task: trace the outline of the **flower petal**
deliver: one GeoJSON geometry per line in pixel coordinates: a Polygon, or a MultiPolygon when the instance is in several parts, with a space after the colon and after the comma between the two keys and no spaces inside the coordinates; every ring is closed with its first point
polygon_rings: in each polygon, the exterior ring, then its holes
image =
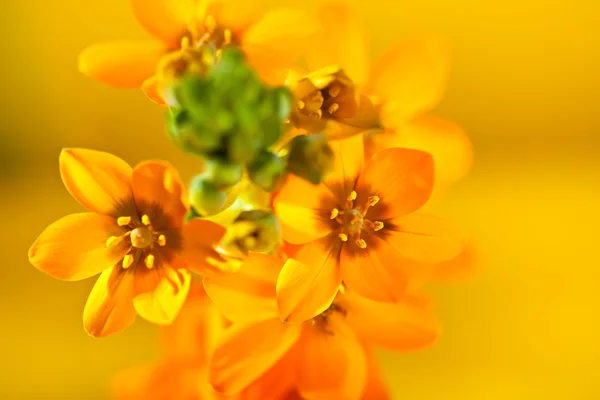
{"type": "Polygon", "coordinates": [[[249,28],[242,39],[242,47],[251,65],[258,69],[269,67],[274,70],[288,68],[299,59],[306,47],[311,43],[310,37],[316,34],[318,27],[316,20],[311,14],[302,10],[279,8],[265,14],[262,18],[249,28]]]}
{"type": "Polygon", "coordinates": [[[341,279],[338,264],[340,240],[335,240],[331,235],[308,244],[296,254],[295,259],[290,259],[286,262],[281,271],[277,283],[277,297],[281,319],[286,322],[297,323],[311,319],[325,311],[332,303],[341,283],[341,279]]]}
{"type": "Polygon", "coordinates": [[[284,240],[293,244],[303,244],[320,238],[331,232],[329,216],[332,209],[336,207],[335,199],[330,191],[324,184],[314,185],[303,179],[290,175],[281,190],[275,198],[273,204],[276,215],[280,220],[284,240]]]}
{"type": "Polygon", "coordinates": [[[111,247],[106,246],[107,239],[112,236],[119,236],[125,233],[116,223],[113,218],[93,213],[80,213],[66,216],[47,227],[34,243],[29,250],[29,260],[39,270],[57,279],[74,281],[88,278],[112,267],[126,254],[130,246],[124,242],[111,247]]]}
{"type": "Polygon", "coordinates": [[[210,221],[199,219],[193,219],[183,226],[182,230],[183,242],[183,250],[181,256],[186,261],[188,269],[201,275],[209,275],[220,271],[208,261],[211,260],[221,260],[219,253],[215,249],[225,234],[227,230],[220,225],[210,221]]]}
{"type": "Polygon", "coordinates": [[[152,41],[120,41],[118,42],[106,42],[93,45],[85,49],[79,56],[78,67],[80,72],[87,76],[110,86],[126,89],[139,88],[144,81],[155,74],[158,62],[167,51],[161,43],[152,41]]]}
{"type": "Polygon", "coordinates": [[[131,0],[133,12],[141,26],[149,33],[169,45],[179,45],[182,37],[187,33],[189,24],[192,18],[195,14],[195,7],[198,0],[131,0]]]}
{"type": "Polygon", "coordinates": [[[245,389],[240,395],[240,399],[247,400],[261,400],[270,399],[293,400],[303,400],[300,396],[293,397],[296,391],[295,386],[297,356],[297,345],[292,350],[287,352],[280,360],[257,380],[245,389]]]}
{"type": "Polygon", "coordinates": [[[346,311],[346,322],[361,341],[392,350],[412,350],[429,345],[437,339],[440,333],[440,325],[435,315],[431,301],[427,298],[418,296],[406,297],[396,304],[377,302],[370,300],[348,290],[340,300],[340,304],[346,311]]]}
{"type": "Polygon", "coordinates": [[[364,23],[356,11],[343,2],[327,2],[319,6],[317,17],[320,23],[319,40],[312,41],[306,52],[306,57],[309,68],[312,71],[333,65],[340,65],[356,85],[363,84],[367,78],[369,66],[369,51],[364,23]]]}
{"type": "Polygon", "coordinates": [[[132,189],[137,208],[141,214],[148,215],[153,225],[162,229],[178,227],[182,225],[188,209],[185,191],[177,170],[168,163],[159,161],[146,161],[139,164],[134,168],[132,176],[132,189]]]}
{"type": "Polygon", "coordinates": [[[391,246],[376,235],[367,235],[363,237],[367,245],[366,249],[361,249],[353,244],[345,244],[342,249],[340,262],[341,274],[344,282],[348,287],[361,295],[376,301],[395,302],[402,298],[408,285],[408,276],[400,264],[403,260],[399,260],[399,253],[391,246]]]}
{"type": "Polygon", "coordinates": [[[298,390],[306,400],[323,400],[332,399],[355,400],[361,399],[365,387],[367,376],[367,370],[365,352],[355,336],[340,316],[335,315],[328,317],[326,326],[315,325],[307,328],[299,345],[298,376],[298,390]]]}
{"type": "Polygon", "coordinates": [[[449,260],[458,255],[465,248],[466,236],[454,224],[444,219],[417,213],[403,216],[387,222],[385,228],[380,231],[385,240],[396,249],[401,257],[425,263],[434,263],[449,260]]]}
{"type": "Polygon", "coordinates": [[[365,387],[365,391],[362,400],[392,400],[380,371],[379,365],[372,350],[365,347],[365,351],[367,363],[367,381],[365,387]]]}
{"type": "Polygon", "coordinates": [[[209,378],[211,383],[218,392],[230,394],[237,393],[244,389],[254,382],[283,357],[298,340],[301,328],[300,326],[282,324],[278,319],[273,319],[249,324],[234,324],[225,332],[221,343],[214,352],[209,369],[209,378]]]}
{"type": "Polygon", "coordinates": [[[434,181],[434,163],[430,154],[417,150],[398,148],[391,148],[378,153],[369,160],[360,175],[356,187],[359,199],[364,199],[375,195],[379,197],[380,202],[369,210],[369,219],[374,220],[383,220],[408,214],[422,207],[430,197],[434,181]]]}
{"type": "Polygon", "coordinates": [[[385,123],[389,127],[397,127],[395,133],[380,135],[384,140],[378,141],[378,150],[395,147],[410,148],[424,151],[432,154],[436,168],[435,186],[444,188],[456,182],[466,175],[472,165],[473,151],[471,143],[467,135],[459,126],[448,120],[432,115],[423,115],[405,124],[394,121],[385,123]]]}
{"type": "Polygon", "coordinates": [[[251,253],[245,261],[242,267],[235,272],[219,274],[204,278],[204,286],[209,296],[227,319],[234,322],[253,322],[277,318],[279,314],[276,298],[276,284],[279,273],[284,263],[280,258],[273,256],[256,253],[251,253]]]}
{"type": "Polygon", "coordinates": [[[334,195],[337,201],[344,203],[346,198],[354,189],[359,175],[364,165],[364,148],[362,135],[356,135],[342,140],[334,140],[330,142],[331,147],[335,155],[335,166],[333,172],[326,178],[325,183],[334,195]]]}
{"type": "Polygon", "coordinates": [[[221,26],[231,31],[236,35],[242,35],[253,23],[259,19],[261,12],[263,0],[255,0],[251,2],[244,0],[219,0],[214,2],[210,11],[221,26]]]}
{"type": "Polygon", "coordinates": [[[157,79],[155,75],[154,75],[142,82],[142,90],[147,97],[154,102],[160,105],[164,105],[166,104],[158,88],[157,83],[157,79]]]}
{"type": "Polygon", "coordinates": [[[104,337],[120,331],[128,327],[134,321],[136,314],[132,301],[133,285],[134,275],[132,270],[125,270],[118,264],[104,271],[100,276],[91,291],[84,308],[83,315],[84,327],[90,336],[97,337],[104,337]]]}
{"type": "Polygon", "coordinates": [[[140,316],[153,323],[161,325],[167,325],[172,323],[177,316],[187,296],[190,287],[191,277],[189,271],[182,269],[175,270],[166,266],[162,266],[166,269],[164,273],[166,275],[154,291],[140,294],[133,299],[134,308],[140,316]]]}
{"type": "Polygon", "coordinates": [[[476,274],[480,267],[480,264],[477,246],[472,242],[470,241],[465,244],[463,251],[455,257],[451,259],[434,265],[428,277],[428,282],[443,283],[452,283],[471,277],[476,274]]]}
{"type": "Polygon", "coordinates": [[[377,96],[382,103],[382,118],[385,122],[387,117],[393,115],[396,120],[407,121],[413,117],[433,109],[438,105],[444,93],[448,79],[450,58],[448,46],[442,39],[433,37],[409,39],[397,44],[384,54],[375,65],[370,75],[370,79],[365,89],[366,93],[377,96]]]}
{"type": "Polygon", "coordinates": [[[89,210],[97,213],[110,215],[114,217],[119,217],[119,208],[131,202],[132,198],[131,187],[131,181],[132,169],[125,161],[109,153],[93,150],[72,148],[74,149],[63,149],[60,154],[59,159],[60,172],[64,184],[69,192],[78,202],[89,210]]]}

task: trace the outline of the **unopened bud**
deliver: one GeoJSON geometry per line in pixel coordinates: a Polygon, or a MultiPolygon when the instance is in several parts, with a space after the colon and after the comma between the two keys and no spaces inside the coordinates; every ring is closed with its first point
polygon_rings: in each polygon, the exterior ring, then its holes
{"type": "Polygon", "coordinates": [[[224,205],[226,200],[226,193],[218,189],[216,185],[210,181],[208,176],[202,175],[198,175],[191,180],[189,188],[190,200],[191,205],[200,213],[207,215],[213,215],[218,213],[224,205]]]}
{"type": "Polygon", "coordinates": [[[281,242],[281,236],[280,225],[272,212],[264,210],[253,210],[249,211],[243,211],[236,219],[230,227],[228,233],[228,244],[235,247],[243,253],[254,252],[268,253],[277,249],[281,242]]]}
{"type": "Polygon", "coordinates": [[[304,179],[316,185],[322,182],[325,176],[333,170],[335,163],[335,155],[329,145],[325,135],[303,135],[294,137],[289,146],[289,153],[287,161],[287,171],[304,179]]]}
{"type": "Polygon", "coordinates": [[[264,151],[258,155],[258,157],[248,166],[248,175],[252,181],[266,191],[272,191],[277,188],[285,171],[285,166],[283,160],[275,154],[268,151],[264,151]]]}
{"type": "Polygon", "coordinates": [[[210,177],[210,181],[217,187],[221,189],[228,188],[238,183],[242,179],[243,171],[242,165],[228,160],[222,157],[214,157],[208,159],[206,163],[206,175],[210,177]]]}

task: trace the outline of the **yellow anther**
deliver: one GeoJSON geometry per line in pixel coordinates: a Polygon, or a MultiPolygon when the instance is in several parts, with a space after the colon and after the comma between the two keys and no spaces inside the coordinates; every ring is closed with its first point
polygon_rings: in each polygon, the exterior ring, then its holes
{"type": "Polygon", "coordinates": [[[131,217],[127,216],[122,216],[117,219],[117,224],[120,226],[125,226],[129,225],[132,219],[131,217]]]}
{"type": "Polygon", "coordinates": [[[108,238],[106,242],[106,247],[111,247],[117,245],[122,239],[122,237],[112,236],[108,238]]]}
{"type": "Polygon", "coordinates": [[[340,93],[341,91],[341,87],[337,85],[330,87],[328,92],[329,92],[330,97],[336,98],[340,93]]]}
{"type": "Polygon", "coordinates": [[[304,102],[305,101],[299,100],[297,104],[298,109],[301,110],[302,110],[306,107],[306,103],[304,102]]]}
{"type": "Polygon", "coordinates": [[[379,197],[375,195],[376,196],[370,196],[368,199],[368,204],[371,206],[375,206],[380,200],[380,198],[379,197]]]}
{"type": "Polygon", "coordinates": [[[319,119],[322,118],[322,114],[323,114],[321,109],[318,109],[316,112],[317,119],[318,117],[319,119]]]}
{"type": "Polygon", "coordinates": [[[368,246],[367,245],[366,242],[362,239],[357,239],[355,242],[355,243],[359,248],[364,249],[368,246]]]}
{"type": "Polygon", "coordinates": [[[188,49],[190,45],[190,41],[189,37],[185,36],[181,39],[181,48],[184,50],[188,49]]]}
{"type": "Polygon", "coordinates": [[[148,254],[145,259],[145,264],[148,269],[152,269],[154,266],[155,258],[152,254],[148,254]]]}
{"type": "Polygon", "coordinates": [[[149,226],[151,223],[149,217],[147,215],[143,215],[141,219],[142,223],[143,224],[147,226],[149,226]]]}
{"type": "Polygon", "coordinates": [[[332,219],[332,220],[336,218],[339,214],[339,210],[336,208],[334,208],[331,212],[330,219],[332,219]]]}
{"type": "Polygon", "coordinates": [[[341,232],[338,236],[341,240],[343,242],[347,242],[348,240],[348,236],[346,234],[342,233],[341,232]]]}
{"type": "Polygon", "coordinates": [[[165,235],[161,234],[162,235],[159,235],[157,242],[160,246],[165,246],[166,244],[166,239],[165,235]]]}
{"type": "Polygon", "coordinates": [[[352,201],[356,200],[357,196],[357,193],[354,191],[353,191],[347,196],[347,200],[350,201],[352,201]]]}
{"type": "Polygon", "coordinates": [[[232,39],[232,34],[230,30],[229,29],[225,29],[224,32],[224,45],[227,45],[231,43],[232,39]]]}
{"type": "Polygon", "coordinates": [[[134,257],[130,254],[128,254],[124,256],[122,262],[122,267],[125,269],[129,268],[133,263],[134,261],[134,257]]]}
{"type": "Polygon", "coordinates": [[[212,33],[215,31],[217,26],[215,18],[211,15],[208,15],[205,19],[205,26],[206,30],[210,33],[212,33]]]}
{"type": "Polygon", "coordinates": [[[329,107],[328,111],[330,114],[334,114],[339,108],[339,104],[338,103],[334,103],[329,107]]]}
{"type": "Polygon", "coordinates": [[[378,231],[384,228],[384,223],[380,221],[376,221],[373,223],[373,227],[374,231],[378,231]]]}
{"type": "Polygon", "coordinates": [[[257,247],[257,239],[251,236],[247,236],[249,237],[244,238],[244,246],[246,250],[251,250],[257,247]]]}

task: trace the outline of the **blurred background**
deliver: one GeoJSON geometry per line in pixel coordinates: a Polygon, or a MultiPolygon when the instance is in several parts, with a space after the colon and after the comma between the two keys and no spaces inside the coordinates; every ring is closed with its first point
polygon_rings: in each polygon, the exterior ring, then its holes
{"type": "MultiPolygon", "coordinates": [[[[353,0],[368,24],[374,57],[401,36],[436,33],[446,36],[453,45],[453,69],[447,95],[437,113],[460,123],[471,136],[476,152],[472,172],[447,195],[437,212],[462,222],[478,245],[482,264],[478,273],[463,282],[434,289],[445,332],[436,345],[424,351],[397,355],[379,353],[394,398],[417,400],[444,399],[599,399],[600,391],[600,137],[600,5],[594,0],[508,0],[494,3],[471,0],[353,0]]],[[[81,322],[82,309],[94,279],[76,283],[60,282],[42,274],[28,264],[27,249],[49,222],[81,209],[62,186],[56,162],[61,147],[86,147],[113,152],[133,164],[145,158],[170,159],[188,179],[199,166],[193,159],[184,157],[164,136],[162,111],[137,91],[114,90],[81,76],[76,69],[77,54],[88,45],[102,40],[146,38],[124,0],[2,1],[0,32],[2,36],[0,146],[0,205],[1,219],[0,242],[4,259],[0,281],[1,340],[0,399],[108,399],[108,379],[123,367],[154,360],[156,329],[139,319],[131,329],[101,341],[87,337],[81,322]]],[[[299,4],[297,0],[270,3],[299,4]]]]}

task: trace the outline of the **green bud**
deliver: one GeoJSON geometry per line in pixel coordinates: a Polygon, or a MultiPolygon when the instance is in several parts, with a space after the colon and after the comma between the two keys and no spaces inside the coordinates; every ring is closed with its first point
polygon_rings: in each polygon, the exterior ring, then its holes
{"type": "Polygon", "coordinates": [[[242,179],[243,173],[243,169],[241,164],[230,161],[222,157],[212,157],[207,160],[206,165],[206,175],[210,177],[210,181],[217,187],[222,189],[224,188],[228,188],[236,184],[242,179]]]}
{"type": "Polygon", "coordinates": [[[285,166],[281,158],[272,152],[264,151],[248,166],[248,173],[249,177],[252,181],[263,189],[270,192],[277,188],[285,171],[285,166]]]}
{"type": "Polygon", "coordinates": [[[190,207],[190,209],[186,215],[184,219],[186,223],[194,219],[203,217],[194,207],[190,207]]]}
{"type": "Polygon", "coordinates": [[[252,210],[250,211],[243,211],[235,220],[228,230],[228,244],[236,248],[243,253],[254,252],[268,253],[276,250],[281,242],[281,231],[279,223],[272,212],[264,210],[252,210]]]}
{"type": "Polygon", "coordinates": [[[210,181],[208,176],[204,175],[198,175],[191,180],[189,188],[191,205],[200,213],[208,215],[213,215],[219,212],[225,204],[226,198],[226,193],[218,189],[216,185],[210,181]]]}
{"type": "Polygon", "coordinates": [[[303,135],[293,138],[289,146],[289,152],[286,167],[287,171],[304,179],[316,185],[322,182],[325,176],[333,170],[335,163],[335,156],[329,144],[325,135],[303,135]]]}
{"type": "Polygon", "coordinates": [[[169,137],[172,142],[185,151],[193,154],[200,155],[213,152],[220,146],[220,137],[206,133],[202,134],[196,129],[195,124],[187,110],[177,109],[173,109],[166,112],[167,128],[167,132],[169,137]]]}

